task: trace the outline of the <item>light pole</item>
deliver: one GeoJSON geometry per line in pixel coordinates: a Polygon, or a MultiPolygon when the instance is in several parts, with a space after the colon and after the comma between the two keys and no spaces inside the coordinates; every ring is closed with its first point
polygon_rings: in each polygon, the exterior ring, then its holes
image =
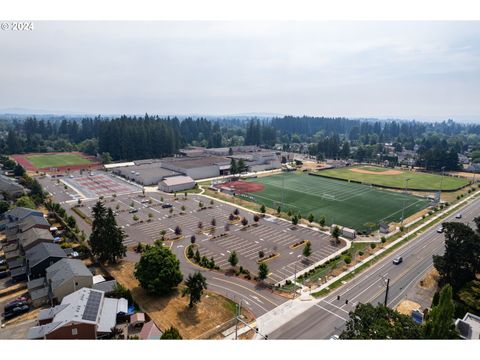
{"type": "Polygon", "coordinates": [[[388,299],[389,287],[390,282],[390,278],[385,278],[384,276],[380,275],[379,275],[384,281],[386,288],[385,296],[384,301],[384,306],[387,306],[388,299]]]}
{"type": "MultiPolygon", "coordinates": [[[[401,225],[403,228],[404,217],[404,213],[406,202],[406,198],[404,198],[403,203],[402,214],[401,225]]],[[[406,180],[405,178],[405,183],[404,190],[405,194],[407,191],[408,181],[412,179],[411,178],[407,178],[406,180]]]]}

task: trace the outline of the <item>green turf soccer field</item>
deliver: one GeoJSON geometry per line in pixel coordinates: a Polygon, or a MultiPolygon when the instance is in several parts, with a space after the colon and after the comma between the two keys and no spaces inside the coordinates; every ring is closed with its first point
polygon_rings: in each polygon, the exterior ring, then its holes
{"type": "Polygon", "coordinates": [[[354,167],[349,167],[319,171],[318,174],[321,175],[336,178],[359,181],[364,183],[401,188],[405,187],[405,179],[410,179],[408,182],[408,188],[418,190],[439,190],[441,185],[443,190],[455,190],[461,188],[469,183],[468,179],[444,176],[443,181],[441,175],[417,172],[405,171],[401,171],[397,174],[381,174],[392,169],[372,166],[356,166],[354,167]],[[357,173],[351,169],[359,169],[374,172],[374,174],[357,173]]]}
{"type": "Polygon", "coordinates": [[[46,154],[32,155],[26,156],[27,160],[38,169],[45,168],[52,168],[66,166],[70,166],[91,164],[91,161],[85,158],[78,154],[72,153],[60,153],[58,154],[46,154]]]}
{"type": "Polygon", "coordinates": [[[265,187],[263,191],[248,194],[258,203],[262,203],[269,207],[276,209],[282,203],[282,189],[284,188],[284,204],[282,211],[300,212],[306,218],[311,212],[317,220],[324,214],[328,226],[333,223],[354,228],[360,231],[367,229],[366,223],[371,222],[377,225],[382,221],[389,222],[401,220],[403,206],[405,206],[405,218],[428,206],[429,200],[407,194],[380,189],[375,187],[304,174],[292,173],[283,173],[281,174],[253,179],[248,181],[262,183],[265,187]]]}

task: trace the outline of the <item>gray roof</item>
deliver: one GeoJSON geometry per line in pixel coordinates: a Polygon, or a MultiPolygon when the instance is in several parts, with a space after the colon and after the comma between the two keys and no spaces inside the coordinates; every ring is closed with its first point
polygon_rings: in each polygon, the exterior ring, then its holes
{"type": "Polygon", "coordinates": [[[173,165],[173,166],[185,169],[189,169],[210,166],[222,164],[230,164],[230,159],[225,157],[209,156],[203,156],[195,158],[194,157],[178,158],[171,158],[166,161],[162,161],[162,165],[173,165]]]}
{"type": "Polygon", "coordinates": [[[45,284],[45,279],[46,278],[43,277],[39,278],[28,281],[27,286],[28,290],[30,291],[44,286],[45,284]]]}
{"type": "Polygon", "coordinates": [[[188,176],[172,176],[174,177],[169,177],[162,180],[161,182],[165,184],[167,186],[181,185],[186,184],[191,184],[196,182],[190,177],[188,176]]]}
{"type": "Polygon", "coordinates": [[[47,281],[52,281],[52,290],[56,289],[59,286],[65,282],[77,277],[85,276],[86,277],[94,277],[90,271],[81,260],[71,259],[64,258],[60,260],[46,269],[46,275],[47,281]]]}
{"type": "Polygon", "coordinates": [[[29,262],[29,267],[31,268],[35,266],[44,260],[52,257],[59,258],[66,258],[66,255],[62,248],[57,244],[49,243],[41,243],[26,251],[26,257],[29,262]]]}
{"type": "Polygon", "coordinates": [[[16,258],[13,260],[11,260],[7,262],[8,265],[10,270],[20,267],[24,266],[24,259],[22,258],[16,258]]]}
{"type": "Polygon", "coordinates": [[[56,314],[57,314],[70,305],[67,304],[62,304],[46,309],[41,309],[38,316],[38,320],[40,321],[44,320],[53,319],[56,314]]]}
{"type": "Polygon", "coordinates": [[[110,280],[108,281],[104,281],[97,283],[93,284],[92,288],[96,290],[104,291],[107,294],[113,292],[117,283],[116,280],[110,280]]]}
{"type": "Polygon", "coordinates": [[[46,287],[41,287],[43,288],[39,288],[32,290],[29,291],[30,296],[33,301],[41,299],[43,299],[47,300],[48,298],[48,288],[46,287]]]}
{"type": "Polygon", "coordinates": [[[22,247],[24,249],[28,248],[38,240],[41,239],[46,242],[53,242],[53,239],[54,240],[52,235],[48,229],[36,228],[32,228],[21,234],[19,236],[19,242],[22,247]]]}
{"type": "Polygon", "coordinates": [[[2,175],[0,175],[0,190],[1,192],[12,193],[20,193],[24,191],[24,187],[16,182],[14,179],[6,177],[2,175]]]}
{"type": "Polygon", "coordinates": [[[20,220],[30,215],[39,216],[43,217],[43,213],[39,211],[28,208],[22,207],[15,207],[4,214],[6,218],[8,217],[11,221],[15,221],[20,220]]]}
{"type": "Polygon", "coordinates": [[[60,322],[53,322],[48,324],[40,326],[37,326],[30,328],[27,334],[27,339],[42,339],[48,334],[63,324],[60,322]]]}
{"type": "Polygon", "coordinates": [[[33,227],[38,226],[45,226],[50,227],[50,225],[48,221],[42,216],[43,217],[37,216],[28,216],[22,220],[19,224],[19,227],[22,232],[24,232],[33,227]]]}

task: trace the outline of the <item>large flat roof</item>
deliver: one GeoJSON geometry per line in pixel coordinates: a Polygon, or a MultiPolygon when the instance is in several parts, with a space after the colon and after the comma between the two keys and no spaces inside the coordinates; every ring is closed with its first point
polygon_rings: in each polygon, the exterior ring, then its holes
{"type": "Polygon", "coordinates": [[[201,156],[203,157],[191,158],[193,157],[183,158],[175,158],[165,159],[162,163],[171,165],[187,169],[217,165],[226,163],[230,163],[230,159],[225,157],[213,156],[201,156]]]}

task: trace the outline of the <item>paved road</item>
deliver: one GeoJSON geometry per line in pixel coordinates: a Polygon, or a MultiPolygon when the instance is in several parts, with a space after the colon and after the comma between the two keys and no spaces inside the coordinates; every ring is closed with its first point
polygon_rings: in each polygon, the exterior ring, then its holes
{"type": "MultiPolygon", "coordinates": [[[[444,253],[444,235],[436,232],[437,226],[432,228],[386,257],[357,277],[334,291],[324,298],[318,299],[312,307],[271,333],[269,337],[273,339],[327,339],[335,334],[339,334],[343,329],[348,318],[348,312],[354,309],[356,304],[369,302],[374,304],[384,301],[385,293],[385,278],[390,278],[390,289],[388,303],[390,307],[396,306],[432,266],[432,255],[444,253]],[[399,255],[403,256],[404,262],[400,265],[393,265],[392,261],[394,257],[399,255]],[[341,300],[336,300],[339,295],[341,300]],[[344,303],[348,298],[348,304],[344,303]]],[[[461,212],[464,217],[460,220],[455,219],[455,213],[444,221],[459,221],[472,223],[473,218],[480,214],[480,198],[470,202],[461,212]]]]}
{"type": "Polygon", "coordinates": [[[225,296],[238,303],[242,301],[242,306],[248,308],[257,317],[264,314],[288,300],[276,294],[267,288],[262,287],[251,281],[245,280],[239,277],[231,276],[227,276],[222,273],[214,271],[210,271],[199,267],[189,262],[184,255],[184,248],[173,245],[172,250],[180,261],[182,271],[185,277],[196,271],[200,271],[207,279],[208,289],[225,296]]]}

